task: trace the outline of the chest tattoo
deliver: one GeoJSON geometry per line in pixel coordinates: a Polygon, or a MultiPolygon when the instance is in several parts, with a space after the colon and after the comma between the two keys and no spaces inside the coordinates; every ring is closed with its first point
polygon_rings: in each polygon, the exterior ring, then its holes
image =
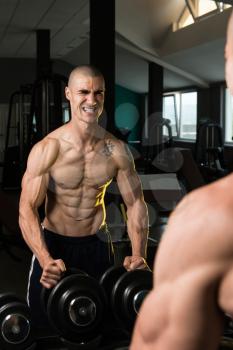
{"type": "Polygon", "coordinates": [[[106,141],[106,142],[103,149],[102,148],[101,152],[104,156],[108,157],[112,156],[113,152],[113,150],[115,146],[111,141],[112,140],[110,140],[106,141]]]}

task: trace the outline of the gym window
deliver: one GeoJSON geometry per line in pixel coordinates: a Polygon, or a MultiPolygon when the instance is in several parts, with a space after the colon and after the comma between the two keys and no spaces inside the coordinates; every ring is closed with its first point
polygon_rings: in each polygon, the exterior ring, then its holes
{"type": "Polygon", "coordinates": [[[68,103],[67,102],[63,102],[62,104],[62,108],[63,116],[62,115],[63,124],[64,124],[70,121],[71,117],[70,108],[68,103]]]}
{"type": "Polygon", "coordinates": [[[225,142],[228,143],[232,143],[233,141],[233,98],[230,94],[229,89],[225,89],[225,142]]]}
{"type": "Polygon", "coordinates": [[[173,31],[175,31],[183,28],[200,20],[219,13],[230,7],[232,7],[232,5],[226,4],[224,2],[211,0],[185,0],[186,4],[186,5],[178,21],[173,24],[173,31]]]}
{"type": "MultiPolygon", "coordinates": [[[[177,103],[175,94],[170,94],[172,95],[165,95],[163,98],[163,118],[171,120],[170,121],[170,125],[172,129],[172,136],[177,137],[178,135],[178,124],[177,107],[177,103]]],[[[163,133],[167,136],[168,136],[168,134],[166,128],[164,127],[163,133]]]]}
{"type": "MultiPolygon", "coordinates": [[[[181,139],[192,140],[196,140],[197,112],[197,91],[190,91],[188,92],[176,92],[169,94],[165,94],[163,97],[163,118],[170,120],[170,124],[172,129],[172,136],[181,139]]],[[[164,128],[164,133],[166,136],[166,131],[164,128]]]]}

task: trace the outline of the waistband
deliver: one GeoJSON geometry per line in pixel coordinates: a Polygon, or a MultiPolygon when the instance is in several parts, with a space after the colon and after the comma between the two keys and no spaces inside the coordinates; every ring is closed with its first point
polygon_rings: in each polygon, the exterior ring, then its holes
{"type": "Polygon", "coordinates": [[[62,242],[65,244],[65,243],[70,244],[86,244],[100,240],[108,241],[108,234],[107,227],[103,226],[104,227],[100,229],[94,234],[89,235],[85,236],[68,236],[56,233],[47,229],[42,226],[45,239],[62,242]]]}

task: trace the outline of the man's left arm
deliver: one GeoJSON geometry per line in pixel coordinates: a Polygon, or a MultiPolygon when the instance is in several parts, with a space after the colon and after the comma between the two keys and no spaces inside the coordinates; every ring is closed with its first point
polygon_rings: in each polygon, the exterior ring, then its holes
{"type": "Polygon", "coordinates": [[[118,170],[116,178],[119,189],[127,208],[127,228],[132,247],[132,256],[125,257],[124,265],[127,270],[132,270],[138,268],[147,268],[146,257],[147,251],[148,229],[148,211],[144,199],[141,183],[138,175],[136,172],[133,158],[126,144],[119,140],[118,148],[116,156],[117,160],[118,170]]]}

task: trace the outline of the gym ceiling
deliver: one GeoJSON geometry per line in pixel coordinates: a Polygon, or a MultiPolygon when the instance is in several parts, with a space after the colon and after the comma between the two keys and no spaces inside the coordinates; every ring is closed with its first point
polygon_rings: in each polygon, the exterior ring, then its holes
{"type": "MultiPolygon", "coordinates": [[[[165,67],[164,88],[169,89],[193,85],[207,87],[209,83],[224,80],[224,50],[226,25],[231,9],[225,11],[217,15],[208,18],[176,32],[172,32],[172,24],[177,21],[186,5],[185,0],[116,0],[116,82],[122,86],[138,92],[148,92],[148,61],[153,61],[165,67]]],[[[50,29],[51,45],[51,58],[65,61],[73,65],[87,63],[89,59],[89,0],[39,0],[0,0],[0,58],[36,58],[36,37],[35,30],[40,29],[50,29]]],[[[227,0],[228,4],[232,0],[227,0]]]]}

